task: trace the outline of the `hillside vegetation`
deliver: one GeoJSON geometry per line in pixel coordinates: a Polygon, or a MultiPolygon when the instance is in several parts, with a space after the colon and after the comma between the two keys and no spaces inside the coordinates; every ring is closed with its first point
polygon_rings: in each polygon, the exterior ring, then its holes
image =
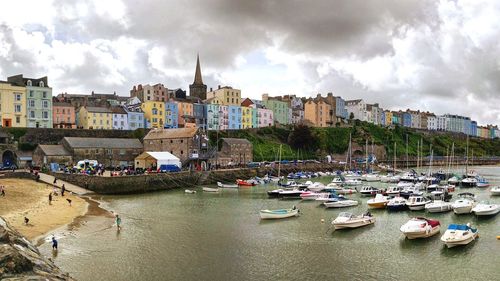
{"type": "MultiPolygon", "coordinates": [[[[398,127],[390,129],[363,122],[355,122],[352,127],[312,128],[301,126],[293,128],[284,128],[270,127],[266,128],[219,132],[219,140],[224,137],[243,138],[247,139],[253,144],[254,156],[254,161],[272,161],[278,159],[280,146],[282,146],[282,159],[288,160],[301,159],[319,159],[328,154],[343,154],[347,151],[349,144],[349,135],[352,134],[352,143],[363,147],[367,140],[371,143],[385,147],[387,155],[391,158],[394,152],[394,143],[396,143],[396,152],[398,157],[406,157],[406,141],[408,137],[408,153],[410,157],[417,155],[418,143],[422,141],[423,156],[429,155],[431,143],[435,155],[444,156],[451,153],[451,147],[454,142],[456,156],[465,155],[467,138],[462,134],[441,132],[418,131],[413,129],[398,127]]],[[[500,156],[500,139],[483,139],[472,137],[469,141],[470,153],[474,152],[474,157],[489,156],[500,156]]],[[[216,144],[217,132],[210,132],[210,139],[212,144],[216,144]]]]}

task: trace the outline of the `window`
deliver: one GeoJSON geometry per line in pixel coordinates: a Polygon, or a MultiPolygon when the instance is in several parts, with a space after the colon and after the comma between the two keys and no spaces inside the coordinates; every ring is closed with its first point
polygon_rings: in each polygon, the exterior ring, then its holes
{"type": "Polygon", "coordinates": [[[21,101],[21,94],[17,93],[15,95],[15,100],[17,101],[21,101]]]}
{"type": "Polygon", "coordinates": [[[173,142],[173,140],[170,140],[171,145],[173,142]]]}
{"type": "Polygon", "coordinates": [[[183,140],[181,138],[180,143],[183,143],[183,140]]]}
{"type": "Polygon", "coordinates": [[[16,123],[20,123],[20,117],[18,116],[16,116],[16,123]]]}
{"type": "Polygon", "coordinates": [[[35,91],[31,90],[29,92],[29,97],[33,97],[34,96],[34,92],[35,91]]]}
{"type": "Polygon", "coordinates": [[[42,95],[43,98],[47,98],[47,93],[48,92],[44,91],[43,90],[42,95]]]}
{"type": "Polygon", "coordinates": [[[48,108],[49,106],[49,104],[47,100],[43,100],[42,104],[43,108],[48,108]]]}
{"type": "Polygon", "coordinates": [[[183,150],[181,150],[180,154],[183,155],[183,150]]]}
{"type": "Polygon", "coordinates": [[[31,119],[32,118],[35,118],[35,111],[30,111],[29,115],[31,119]]]}
{"type": "Polygon", "coordinates": [[[30,80],[27,81],[27,86],[32,86],[32,81],[30,80]]]}
{"type": "Polygon", "coordinates": [[[17,104],[15,106],[15,112],[17,113],[21,112],[21,105],[17,104]]]}
{"type": "Polygon", "coordinates": [[[28,106],[31,107],[35,107],[35,100],[29,100],[28,102],[28,106]]]}
{"type": "Polygon", "coordinates": [[[44,82],[42,81],[39,82],[39,87],[44,87],[44,82]]]}

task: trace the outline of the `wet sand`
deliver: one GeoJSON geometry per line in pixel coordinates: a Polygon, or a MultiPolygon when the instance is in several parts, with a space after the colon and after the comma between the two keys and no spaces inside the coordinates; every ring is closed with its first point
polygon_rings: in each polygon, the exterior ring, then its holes
{"type": "Polygon", "coordinates": [[[63,198],[60,194],[60,189],[57,189],[59,196],[53,196],[52,204],[49,205],[48,195],[55,189],[47,184],[25,179],[12,179],[0,179],[0,184],[5,187],[6,197],[0,197],[0,216],[4,217],[11,225],[27,238],[32,240],[64,226],[73,224],[76,218],[84,216],[87,212],[89,204],[86,200],[70,193],[66,192],[63,198]],[[27,226],[24,222],[24,217],[30,218],[27,226]],[[71,207],[66,198],[71,200],[71,207]]]}

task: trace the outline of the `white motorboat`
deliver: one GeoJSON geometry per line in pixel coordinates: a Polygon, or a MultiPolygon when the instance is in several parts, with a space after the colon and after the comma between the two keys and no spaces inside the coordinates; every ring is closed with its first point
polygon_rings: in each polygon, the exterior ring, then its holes
{"type": "Polygon", "coordinates": [[[491,188],[490,191],[491,195],[496,195],[494,196],[500,195],[500,186],[495,186],[491,188]]]}
{"type": "Polygon", "coordinates": [[[471,213],[472,209],[476,204],[475,195],[471,193],[459,193],[458,195],[458,199],[456,199],[452,205],[453,210],[455,214],[467,214],[471,213]]]}
{"type": "Polygon", "coordinates": [[[220,182],[217,182],[217,186],[220,188],[238,188],[238,185],[236,184],[224,184],[220,182]]]}
{"type": "Polygon", "coordinates": [[[402,176],[396,175],[394,176],[392,176],[389,181],[389,183],[398,183],[400,181],[401,177],[402,176]]]}
{"type": "Polygon", "coordinates": [[[422,196],[423,194],[423,192],[417,187],[413,185],[414,186],[408,186],[404,188],[403,189],[400,193],[400,197],[401,196],[405,198],[409,198],[411,196],[422,196]]]}
{"type": "Polygon", "coordinates": [[[430,203],[425,205],[425,210],[431,213],[446,212],[453,210],[452,205],[450,202],[446,202],[442,200],[434,200],[434,201],[430,203]]]}
{"type": "Polygon", "coordinates": [[[363,196],[371,196],[375,194],[380,191],[376,188],[371,186],[363,186],[359,191],[359,193],[363,196]]]}
{"type": "Polygon", "coordinates": [[[389,211],[398,211],[407,209],[407,204],[406,206],[407,201],[405,198],[398,196],[389,200],[386,206],[389,211]]]}
{"type": "Polygon", "coordinates": [[[351,213],[345,212],[341,212],[336,219],[332,221],[332,225],[333,225],[335,229],[354,228],[356,228],[372,224],[375,222],[375,218],[368,212],[366,214],[358,215],[360,216],[355,216],[351,213]]]}
{"type": "Polygon", "coordinates": [[[407,172],[409,173],[405,173],[402,177],[401,175],[400,181],[409,182],[414,182],[418,181],[418,175],[416,173],[412,172],[407,172]]]}
{"type": "Polygon", "coordinates": [[[412,182],[404,182],[402,181],[398,183],[397,186],[398,187],[404,188],[409,187],[413,187],[414,185],[414,183],[412,182]]]}
{"type": "Polygon", "coordinates": [[[365,181],[370,182],[375,182],[380,181],[380,179],[379,175],[375,174],[367,174],[365,177],[365,181]]]}
{"type": "Polygon", "coordinates": [[[478,230],[470,227],[470,224],[464,225],[454,224],[450,224],[447,229],[445,233],[442,235],[441,240],[449,248],[462,245],[466,245],[470,243],[475,240],[478,236],[478,230]]]}
{"type": "Polygon", "coordinates": [[[434,220],[421,217],[417,217],[409,220],[408,222],[401,226],[400,231],[409,239],[423,238],[427,238],[432,236],[440,232],[440,223],[438,220],[434,220]]]}
{"type": "Polygon", "coordinates": [[[489,216],[498,214],[500,211],[500,205],[496,204],[490,204],[490,203],[486,201],[482,201],[474,207],[471,211],[477,216],[489,216]]]}
{"type": "Polygon", "coordinates": [[[328,208],[338,208],[347,207],[356,206],[360,203],[358,201],[352,200],[342,197],[338,197],[338,198],[327,201],[323,203],[324,206],[328,208]]]}
{"type": "Polygon", "coordinates": [[[310,191],[316,192],[320,192],[324,190],[326,188],[325,185],[319,182],[315,182],[313,183],[309,185],[308,185],[307,189],[310,191]]]}
{"type": "Polygon", "coordinates": [[[324,189],[326,191],[337,191],[342,189],[343,188],[339,185],[335,183],[330,183],[326,185],[324,189]]]}
{"type": "Polygon", "coordinates": [[[410,196],[406,204],[410,210],[424,210],[426,204],[428,204],[432,201],[431,200],[425,197],[417,195],[413,195],[411,196],[410,196]]]}
{"type": "Polygon", "coordinates": [[[334,177],[331,182],[332,183],[339,184],[343,184],[344,182],[344,181],[341,177],[337,176],[338,177],[334,177]]]}
{"type": "Polygon", "coordinates": [[[355,186],[362,185],[362,181],[358,179],[348,179],[343,183],[346,185],[351,186],[355,186]]]}
{"type": "Polygon", "coordinates": [[[375,198],[370,199],[367,201],[367,205],[371,208],[385,208],[389,200],[388,199],[388,198],[381,194],[376,194],[375,198]]]}
{"type": "Polygon", "coordinates": [[[361,174],[357,172],[347,171],[348,172],[343,172],[342,175],[347,179],[359,179],[361,178],[361,174]]]}
{"type": "Polygon", "coordinates": [[[447,182],[449,183],[447,184],[456,185],[460,182],[460,179],[458,177],[454,176],[450,178],[449,178],[447,182]]]}
{"type": "Polygon", "coordinates": [[[260,213],[260,218],[263,219],[280,219],[292,217],[299,216],[299,211],[300,210],[295,207],[291,208],[293,209],[287,209],[267,210],[261,210],[260,213]]]}
{"type": "Polygon", "coordinates": [[[206,187],[202,187],[202,189],[204,192],[208,192],[215,193],[220,191],[220,189],[218,188],[212,188],[206,187]]]}
{"type": "Polygon", "coordinates": [[[385,194],[390,195],[399,195],[399,194],[403,189],[402,187],[394,186],[390,186],[385,192],[385,194]]]}
{"type": "Polygon", "coordinates": [[[383,175],[381,176],[380,177],[380,181],[383,183],[389,183],[392,177],[392,175],[383,175]]]}
{"type": "Polygon", "coordinates": [[[194,194],[197,192],[194,190],[187,189],[186,188],[185,193],[190,194],[194,194]]]}
{"type": "Polygon", "coordinates": [[[315,200],[323,194],[315,192],[309,191],[307,191],[300,194],[300,198],[305,201],[308,201],[315,200]]]}

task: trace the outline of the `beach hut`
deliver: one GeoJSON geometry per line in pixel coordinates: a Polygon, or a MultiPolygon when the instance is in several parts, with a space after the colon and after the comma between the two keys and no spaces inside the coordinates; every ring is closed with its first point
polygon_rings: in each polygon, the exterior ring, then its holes
{"type": "Polygon", "coordinates": [[[163,165],[174,165],[181,169],[181,165],[182,166],[179,158],[172,154],[168,152],[144,152],[135,158],[135,168],[139,168],[146,169],[152,167],[159,167],[163,165]]]}

